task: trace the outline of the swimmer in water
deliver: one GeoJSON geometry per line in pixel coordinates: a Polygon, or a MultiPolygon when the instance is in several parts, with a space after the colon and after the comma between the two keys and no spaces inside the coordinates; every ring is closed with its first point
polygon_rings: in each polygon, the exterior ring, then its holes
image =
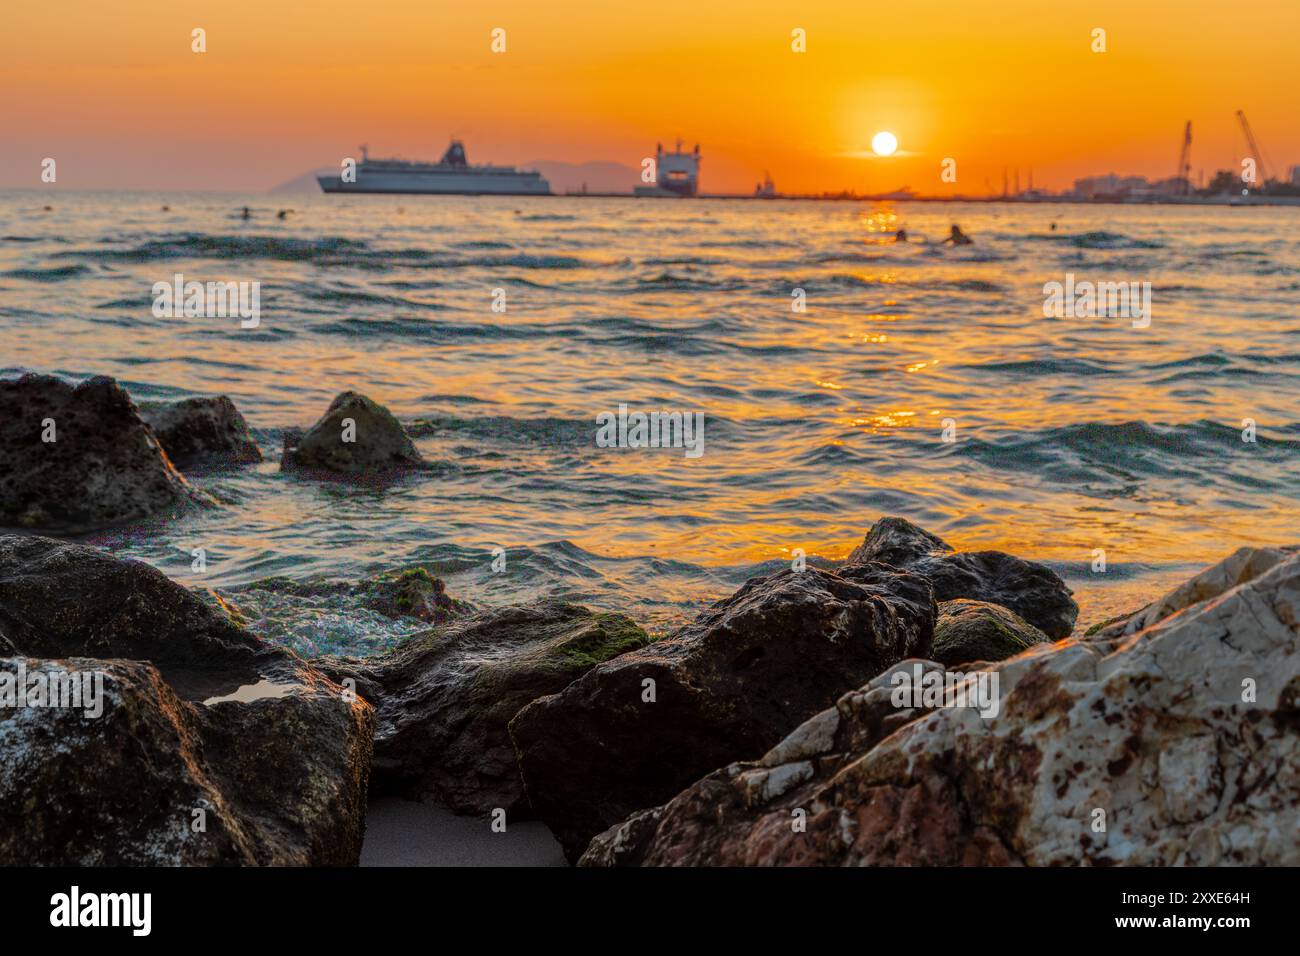
{"type": "Polygon", "coordinates": [[[895,236],[895,242],[908,242],[908,237],[905,229],[897,229],[895,236]]]}
{"type": "Polygon", "coordinates": [[[247,220],[251,218],[251,212],[249,207],[246,206],[242,208],[241,219],[247,220]]]}
{"type": "Polygon", "coordinates": [[[957,224],[952,224],[949,236],[945,238],[942,242],[951,242],[955,245],[966,245],[974,243],[960,228],[957,224]]]}

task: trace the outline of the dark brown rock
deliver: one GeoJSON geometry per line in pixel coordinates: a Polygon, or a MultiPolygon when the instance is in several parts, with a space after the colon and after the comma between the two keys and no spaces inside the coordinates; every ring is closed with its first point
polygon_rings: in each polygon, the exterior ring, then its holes
{"type": "Polygon", "coordinates": [[[172,403],[141,406],[141,416],[150,425],[169,458],[180,468],[200,463],[229,466],[260,462],[262,454],[242,415],[230,399],[224,396],[191,398],[172,403]]]}
{"type": "Polygon", "coordinates": [[[0,525],[77,530],[100,527],[179,510],[185,503],[211,500],[191,487],[173,466],[127,393],[112,378],[94,377],[74,387],[54,377],[28,374],[15,381],[0,382],[0,525]],[[51,430],[54,441],[42,440],[51,430]]]}
{"type": "Polygon", "coordinates": [[[1007,608],[1055,641],[1071,635],[1079,610],[1070,590],[1055,572],[1040,564],[997,551],[955,552],[947,543],[903,518],[890,516],[878,520],[845,562],[846,567],[877,561],[923,576],[933,584],[935,601],[940,603],[962,598],[991,603],[1007,608]]]}
{"type": "Polygon", "coordinates": [[[0,535],[0,630],[19,656],[0,659],[0,675],[24,668],[102,672],[104,713],[92,719],[59,707],[0,710],[0,864],[85,862],[166,865],[215,862],[305,865],[352,865],[360,856],[374,719],[370,706],[294,655],[261,642],[190,592],[144,563],[120,560],[94,549],[44,538],[0,535]],[[207,833],[189,830],[196,808],[207,811],[207,833]]]}
{"type": "Polygon", "coordinates": [[[399,471],[422,467],[426,464],[403,427],[388,409],[360,393],[346,391],[335,397],[324,416],[304,433],[290,431],[285,433],[282,466],[352,475],[399,471]],[[349,442],[348,422],[353,424],[349,442]]]}
{"type": "Polygon", "coordinates": [[[639,809],[663,802],[702,774],[733,760],[757,757],[805,719],[899,659],[929,654],[935,612],[929,586],[923,579],[879,565],[867,565],[840,574],[814,569],[756,578],[673,635],[599,665],[559,693],[533,702],[519,712],[510,726],[527,792],[534,810],[554,832],[571,860],[576,860],[593,835],[639,809]],[[647,701],[647,681],[653,681],[654,702],[647,701]]]}
{"type": "Polygon", "coordinates": [[[401,648],[383,656],[363,659],[320,658],[313,662],[340,683],[352,677],[359,692],[376,707],[378,717],[371,782],[372,794],[399,794],[445,806],[461,814],[484,814],[501,807],[515,820],[529,811],[507,725],[521,708],[537,698],[557,692],[601,662],[649,643],[648,636],[627,617],[545,600],[533,606],[494,608],[409,639],[401,648]]]}

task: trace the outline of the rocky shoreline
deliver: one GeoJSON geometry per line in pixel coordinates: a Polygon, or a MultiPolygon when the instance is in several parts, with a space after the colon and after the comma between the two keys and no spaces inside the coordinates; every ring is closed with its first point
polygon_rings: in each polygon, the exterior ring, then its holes
{"type": "MultiPolygon", "coordinates": [[[[234,601],[189,590],[149,567],[56,536],[196,507],[220,507],[184,477],[193,461],[235,468],[262,458],[238,410],[224,397],[139,409],[110,378],[76,385],[31,375],[0,384],[0,527],[0,612],[0,864],[355,865],[360,861],[368,797],[416,800],[480,820],[485,837],[517,821],[541,820],[559,840],[569,861],[583,865],[826,865],[1295,864],[1300,861],[1300,548],[1244,548],[1136,612],[1081,635],[1070,588],[1048,567],[997,551],[961,552],[900,516],[879,517],[844,563],[832,569],[796,566],[754,578],[674,632],[654,640],[629,618],[558,601],[481,609],[458,599],[421,568],[333,586],[360,610],[412,621],[413,632],[397,650],[368,658],[302,657],[256,635],[234,601]],[[93,708],[49,704],[55,686],[99,687],[93,708]]],[[[369,397],[344,391],[311,429],[286,435],[283,467],[325,480],[374,481],[427,468],[399,421],[369,397]]],[[[307,585],[283,579],[259,587],[291,598],[307,585]]]]}

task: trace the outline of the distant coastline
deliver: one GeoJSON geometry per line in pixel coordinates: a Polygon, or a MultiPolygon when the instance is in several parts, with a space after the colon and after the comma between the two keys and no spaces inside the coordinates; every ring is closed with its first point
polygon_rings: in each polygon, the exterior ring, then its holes
{"type": "Polygon", "coordinates": [[[601,198],[671,200],[749,200],[760,202],[779,200],[840,202],[847,201],[942,203],[1001,203],[1031,205],[1047,204],[1145,206],[1300,206],[1300,196],[1263,196],[1239,197],[1229,196],[1186,198],[1150,198],[1136,199],[1115,197],[1095,198],[1064,196],[1047,196],[1031,198],[1004,196],[975,197],[971,196],[937,196],[849,193],[825,195],[795,194],[777,194],[773,196],[757,196],[749,194],[703,193],[690,197],[658,196],[643,196],[627,193],[570,192],[563,194],[554,194],[555,198],[601,198]]]}

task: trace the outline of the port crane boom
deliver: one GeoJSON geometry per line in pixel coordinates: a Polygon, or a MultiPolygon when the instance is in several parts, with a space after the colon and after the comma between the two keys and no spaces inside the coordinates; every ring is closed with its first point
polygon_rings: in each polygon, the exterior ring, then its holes
{"type": "Polygon", "coordinates": [[[1236,114],[1246,139],[1251,155],[1258,167],[1261,182],[1268,182],[1267,170],[1264,157],[1254,137],[1243,110],[1237,110],[1236,114]]]}
{"type": "Polygon", "coordinates": [[[1190,150],[1192,139],[1192,124],[1190,120],[1186,122],[1180,154],[1178,168],[1176,176],[1179,194],[1187,196],[1190,191],[1190,150]]]}

